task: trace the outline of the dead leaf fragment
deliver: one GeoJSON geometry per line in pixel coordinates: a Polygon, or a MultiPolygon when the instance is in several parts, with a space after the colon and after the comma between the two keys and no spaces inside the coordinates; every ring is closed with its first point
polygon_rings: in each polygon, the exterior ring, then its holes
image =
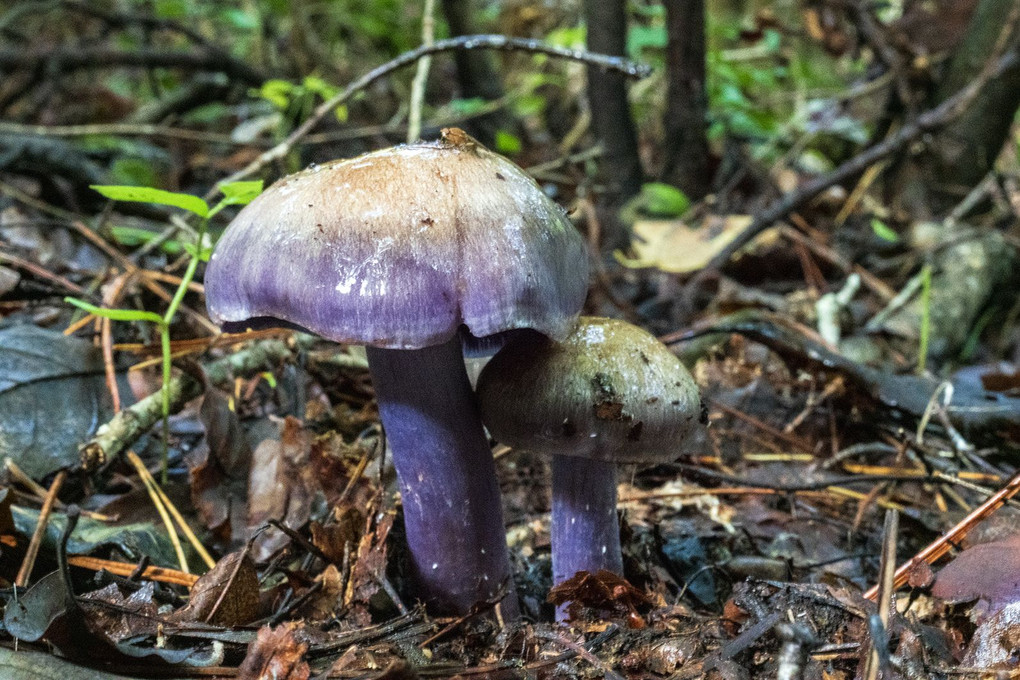
{"type": "Polygon", "coordinates": [[[738,236],[753,221],[750,215],[710,215],[698,226],[694,227],[681,220],[639,220],[633,224],[633,237],[631,245],[636,257],[632,260],[617,253],[617,259],[625,266],[635,268],[653,267],[669,273],[685,273],[700,270],[717,254],[738,236]]]}
{"type": "Polygon", "coordinates": [[[585,608],[628,618],[628,625],[632,628],[644,628],[646,624],[636,609],[640,606],[646,606],[651,603],[647,596],[619,575],[607,570],[600,570],[596,573],[580,572],[573,577],[553,587],[549,592],[548,601],[557,606],[567,604],[567,610],[571,619],[579,618],[585,608]]]}
{"type": "Polygon", "coordinates": [[[989,669],[1015,670],[1017,666],[1017,659],[1020,654],[1020,602],[1014,602],[999,611],[976,629],[961,664],[966,667],[989,669]]]}
{"type": "Polygon", "coordinates": [[[243,625],[259,617],[259,583],[254,565],[244,550],[225,555],[211,571],[199,578],[192,590],[188,605],[173,614],[171,620],[204,622],[227,627],[243,625]]]}
{"type": "Polygon", "coordinates": [[[253,680],[307,680],[310,675],[310,668],[303,658],[308,649],[308,643],[297,639],[296,634],[304,625],[296,622],[288,622],[274,629],[267,626],[259,629],[255,642],[251,644],[238,671],[238,677],[253,680]]]}
{"type": "MultiPolygon", "coordinates": [[[[287,526],[294,528],[303,526],[310,519],[311,505],[317,492],[322,487],[310,460],[313,438],[298,419],[289,416],[284,422],[279,439],[268,439],[259,444],[254,451],[248,486],[247,524],[250,531],[254,531],[270,519],[278,519],[287,526]]],[[[255,539],[252,557],[261,563],[291,539],[276,529],[264,531],[255,539]]]]}
{"type": "Polygon", "coordinates": [[[1020,533],[1005,539],[976,545],[966,549],[940,571],[935,581],[932,592],[936,597],[951,602],[960,602],[979,599],[979,608],[987,614],[993,613],[1007,606],[1020,601],[1020,533]]]}

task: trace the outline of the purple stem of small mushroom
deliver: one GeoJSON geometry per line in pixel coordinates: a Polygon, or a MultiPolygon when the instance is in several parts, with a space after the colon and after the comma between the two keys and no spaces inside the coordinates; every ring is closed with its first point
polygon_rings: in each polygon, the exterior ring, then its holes
{"type": "MultiPolygon", "coordinates": [[[[571,578],[579,571],[587,571],[593,574],[603,569],[622,575],[623,570],[619,531],[616,509],[617,502],[616,467],[613,463],[563,455],[552,456],[552,495],[551,540],[553,568],[553,584],[557,585],[571,578]]],[[[567,619],[566,604],[557,608],[557,621],[567,619]]]]}
{"type": "Polygon", "coordinates": [[[464,615],[478,602],[494,602],[504,593],[499,612],[504,621],[520,617],[513,587],[495,465],[481,422],[475,397],[467,378],[459,338],[446,343],[418,350],[366,349],[381,416],[400,483],[406,531],[414,575],[423,601],[435,613],[464,615]]]}

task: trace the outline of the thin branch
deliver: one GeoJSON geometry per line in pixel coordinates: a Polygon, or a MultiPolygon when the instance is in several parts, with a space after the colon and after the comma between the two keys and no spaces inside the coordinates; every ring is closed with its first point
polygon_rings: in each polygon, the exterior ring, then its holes
{"type": "MultiPolygon", "coordinates": [[[[922,563],[932,564],[960,544],[964,537],[980,523],[989,517],[1020,491],[1020,472],[1011,478],[1003,487],[974,510],[950,530],[897,568],[894,575],[894,588],[902,587],[907,581],[912,570],[922,563]]],[[[879,591],[879,585],[875,585],[863,594],[866,599],[875,600],[879,591]]]]}
{"type": "MultiPolygon", "coordinates": [[[[159,391],[121,411],[99,428],[94,436],[80,448],[83,470],[92,471],[123,451],[154,426],[162,417],[162,399],[159,391]]],[[[209,364],[204,367],[210,382],[221,382],[234,373],[247,373],[273,366],[291,355],[285,343],[276,339],[257,343],[209,364]]],[[[202,394],[202,383],[193,376],[183,373],[171,379],[169,385],[171,413],[175,413],[189,400],[202,394]]]]}
{"type": "MultiPolygon", "coordinates": [[[[408,143],[413,142],[419,138],[421,129],[422,115],[426,85],[431,64],[431,55],[419,60],[412,84],[409,107],[407,138],[408,143]]],[[[425,0],[424,5],[422,23],[422,45],[430,45],[434,43],[434,0],[425,0]]]]}
{"type": "Polygon", "coordinates": [[[901,151],[921,136],[944,127],[961,115],[974,100],[987,83],[1013,64],[1016,58],[1016,52],[1012,50],[992,62],[981,74],[960,91],[931,110],[927,111],[882,142],[858,154],[832,171],[807,182],[801,188],[782,197],[757,216],[751,224],[709,262],[704,272],[718,271],[733,255],[776,222],[785,218],[792,212],[804,206],[831,186],[842,183],[859,174],[875,163],[901,151]]]}
{"type": "Polygon", "coordinates": [[[94,48],[67,47],[43,51],[30,51],[15,49],[0,49],[0,71],[8,73],[14,70],[36,70],[45,69],[51,72],[61,72],[109,67],[179,68],[180,69],[221,72],[251,85],[261,85],[268,77],[245,63],[227,58],[218,52],[165,50],[151,49],[119,50],[102,47],[94,48]]]}
{"type": "Polygon", "coordinates": [[[478,49],[526,51],[584,63],[620,73],[628,77],[643,78],[650,73],[650,67],[624,58],[594,53],[583,50],[553,47],[532,39],[525,39],[496,35],[468,35],[442,40],[410,50],[368,72],[348,85],[345,89],[327,101],[319,105],[310,116],[282,142],[262,154],[247,166],[222,180],[206,196],[211,199],[221,185],[247,178],[271,163],[287,155],[293,147],[337,107],[348,101],[353,95],[393,72],[416,62],[423,57],[450,51],[478,49]]]}

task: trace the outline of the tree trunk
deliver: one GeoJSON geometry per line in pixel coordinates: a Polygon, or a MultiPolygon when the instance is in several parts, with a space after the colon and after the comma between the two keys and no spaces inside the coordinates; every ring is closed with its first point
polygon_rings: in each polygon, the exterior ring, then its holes
{"type": "MultiPolygon", "coordinates": [[[[480,98],[488,101],[499,100],[504,94],[500,75],[493,65],[491,52],[483,50],[456,50],[454,56],[462,98],[480,98]]],[[[503,129],[514,133],[515,122],[510,114],[504,109],[465,122],[462,126],[473,136],[485,145],[492,147],[498,130],[503,129]]],[[[471,0],[442,0],[443,13],[448,25],[451,37],[477,33],[471,19],[471,0]]]]}
{"type": "Polygon", "coordinates": [[[666,22],[668,37],[666,60],[668,83],[668,98],[664,121],[664,160],[661,179],[675,185],[693,199],[700,199],[711,190],[706,124],[707,97],[705,87],[705,0],[662,0],[666,10],[666,22]]]}
{"type": "MultiPolygon", "coordinates": [[[[625,244],[627,239],[616,212],[622,203],[640,191],[643,175],[639,157],[635,127],[630,112],[624,75],[609,72],[596,66],[588,66],[587,71],[587,93],[595,136],[603,145],[604,174],[607,190],[602,208],[603,220],[604,246],[617,247],[625,244]]],[[[625,56],[626,20],[624,0],[584,0],[583,6],[587,28],[587,48],[592,51],[612,55],[625,56]]]]}
{"type": "MultiPolygon", "coordinates": [[[[936,216],[949,210],[988,174],[1007,139],[1010,127],[1020,102],[1020,61],[1015,61],[1004,72],[987,84],[967,110],[960,117],[934,137],[923,154],[912,162],[912,171],[905,191],[910,208],[919,210],[918,216],[936,216]]],[[[994,58],[1000,34],[1017,10],[1018,0],[980,0],[933,96],[935,102],[942,101],[961,89],[978,75],[989,59],[994,58]]],[[[1009,45],[1015,47],[1018,27],[1014,23],[1009,45]]]]}

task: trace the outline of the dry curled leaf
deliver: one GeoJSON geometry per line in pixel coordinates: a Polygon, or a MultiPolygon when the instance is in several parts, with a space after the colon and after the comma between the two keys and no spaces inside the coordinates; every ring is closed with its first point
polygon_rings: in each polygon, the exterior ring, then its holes
{"type": "Polygon", "coordinates": [[[198,621],[229,627],[247,624],[259,616],[259,583],[254,565],[244,550],[227,555],[218,561],[215,567],[199,579],[192,589],[189,603],[170,618],[179,621],[198,621]]]}
{"type": "MultiPolygon", "coordinates": [[[[308,522],[315,493],[321,489],[320,481],[309,461],[314,436],[296,418],[289,417],[284,420],[279,439],[268,439],[259,444],[254,451],[248,486],[247,522],[250,532],[257,529],[270,519],[277,519],[289,527],[299,527],[308,522]]],[[[273,529],[262,532],[255,540],[252,556],[261,563],[290,540],[286,535],[273,529]]]]}
{"type": "Polygon", "coordinates": [[[297,639],[296,635],[304,625],[296,622],[288,622],[274,629],[267,626],[259,629],[255,642],[251,644],[238,671],[238,677],[253,680],[307,680],[310,675],[310,669],[303,656],[308,651],[308,643],[297,639]]]}

